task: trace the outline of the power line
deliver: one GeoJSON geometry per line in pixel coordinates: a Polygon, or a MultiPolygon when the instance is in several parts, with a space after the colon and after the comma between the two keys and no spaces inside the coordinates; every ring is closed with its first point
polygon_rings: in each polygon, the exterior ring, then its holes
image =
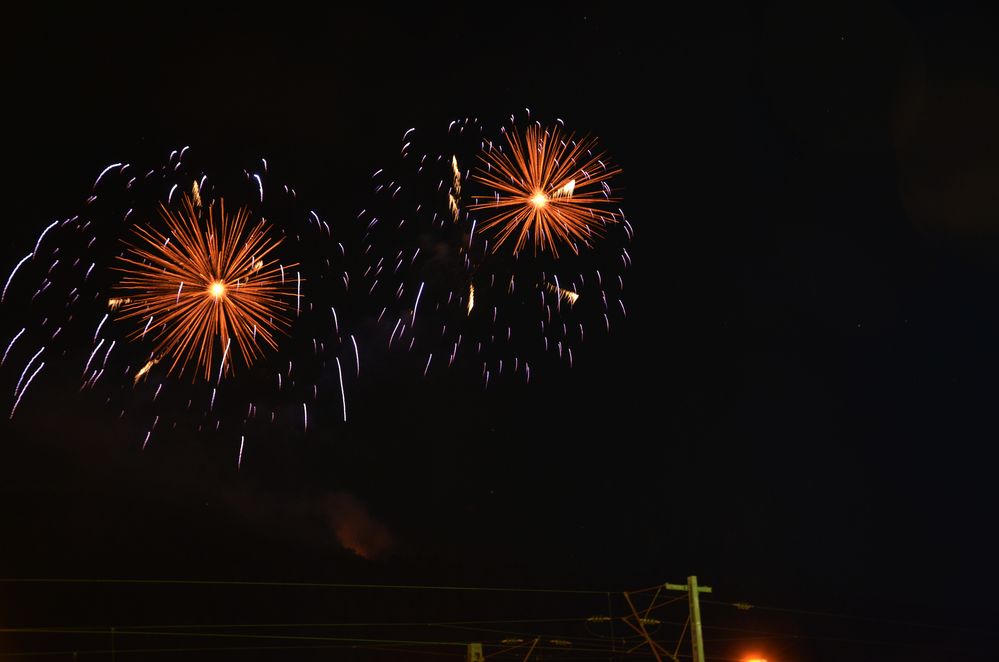
{"type": "MultiPolygon", "coordinates": [[[[235,623],[165,624],[115,625],[119,630],[140,629],[195,629],[212,628],[225,629],[248,628],[312,628],[335,627],[453,627],[464,629],[475,629],[466,626],[476,625],[554,623],[572,623],[585,621],[588,617],[578,616],[567,618],[526,619],[475,620],[463,621],[396,621],[371,622],[297,623],[235,623]]],[[[109,626],[45,626],[49,627],[62,627],[80,630],[106,631],[109,626]]],[[[21,631],[28,631],[33,628],[21,628],[21,631]]]]}
{"type": "MultiPolygon", "coordinates": [[[[577,616],[565,618],[513,619],[446,621],[392,621],[370,622],[250,623],[209,623],[116,625],[117,631],[140,630],[202,629],[212,628],[225,629],[257,628],[262,629],[294,628],[391,627],[431,627],[452,628],[480,632],[526,635],[536,635],[522,631],[470,627],[477,625],[576,623],[588,622],[589,616],[577,616]]],[[[18,631],[26,634],[36,630],[41,632],[54,627],[81,631],[106,632],[110,626],[64,626],[20,627],[18,631]]],[[[704,629],[760,635],[784,636],[784,633],[753,629],[712,625],[705,625],[704,629]]],[[[684,626],[684,621],[658,620],[661,625],[684,626]]],[[[589,639],[609,639],[592,633],[590,637],[583,637],[589,639]]]]}
{"type": "Polygon", "coordinates": [[[101,578],[91,579],[69,578],[0,578],[0,583],[67,584],[117,584],[126,585],[133,584],[146,585],[237,586],[303,588],[355,589],[410,590],[477,592],[536,593],[563,594],[596,595],[602,596],[615,592],[581,589],[484,587],[429,585],[365,584],[341,583],[293,582],[263,581],[217,580],[163,579],[111,579],[101,578]]]}
{"type": "MultiPolygon", "coordinates": [[[[366,648],[374,650],[380,650],[375,647],[346,647],[342,645],[289,645],[287,646],[219,646],[166,648],[116,649],[119,654],[189,653],[210,652],[228,652],[282,650],[323,650],[353,648],[366,648]]],[[[90,655],[107,655],[111,653],[111,649],[47,651],[10,653],[5,653],[5,657],[34,657],[57,656],[90,655]]],[[[436,654],[446,654],[439,651],[436,654]]]]}
{"type": "MultiPolygon", "coordinates": [[[[635,638],[598,635],[592,631],[581,633],[574,627],[590,621],[590,615],[564,618],[527,618],[317,623],[267,623],[114,625],[117,636],[177,637],[307,642],[336,642],[336,647],[369,648],[373,646],[464,647],[468,641],[445,641],[414,639],[289,633],[287,629],[350,628],[434,628],[483,634],[541,638],[551,643],[561,640],[574,645],[540,645],[538,649],[572,656],[577,661],[580,654],[613,655],[647,659],[649,653],[619,649],[634,643],[635,638]],[[573,633],[539,634],[517,626],[560,624],[573,627],[573,633]],[[273,629],[286,629],[286,634],[265,632],[273,629]],[[243,630],[239,632],[206,632],[212,630],[243,630]]],[[[612,614],[611,596],[621,597],[622,593],[581,589],[478,587],[470,586],[298,582],[164,579],[0,578],[0,584],[47,584],[252,587],[408,591],[452,591],[470,593],[551,594],[602,596],[608,600],[607,611],[612,614]]],[[[755,610],[799,614],[825,619],[844,619],[911,627],[968,632],[995,636],[994,632],[982,629],[869,617],[861,615],[713,600],[700,600],[705,605],[733,607],[742,611],[755,610]]],[[[872,647],[904,647],[916,645],[911,643],[798,634],[715,625],[703,625],[706,631],[749,635],[744,637],[709,636],[708,643],[736,641],[743,639],[776,639],[823,642],[872,647]]],[[[35,634],[107,635],[111,626],[0,628],[1,633],[35,634]]],[[[661,609],[674,600],[656,604],[659,591],[668,585],[660,585],[629,594],[657,592],[645,613],[661,609]]],[[[680,622],[651,619],[658,626],[680,626],[680,622]]],[[[620,617],[598,615],[612,626],[620,617]]],[[[11,657],[50,654],[39,653],[5,653],[11,657]]],[[[137,652],[158,652],[164,649],[132,649],[137,652]]],[[[503,643],[498,640],[487,645],[499,647],[503,643]]],[[[125,654],[130,650],[119,648],[117,652],[125,654]]],[[[168,649],[180,652],[188,649],[168,649]]]]}
{"type": "MultiPolygon", "coordinates": [[[[349,648],[391,645],[403,645],[457,647],[464,649],[468,641],[445,641],[410,639],[390,639],[347,637],[335,637],[315,635],[291,635],[188,632],[139,631],[130,630],[119,633],[123,635],[140,636],[167,636],[215,639],[239,639],[306,642],[336,642],[340,644],[339,648],[349,648]]],[[[539,644],[537,650],[571,653],[577,652],[607,654],[613,652],[608,647],[586,647],[539,644]]],[[[34,628],[28,630],[33,633],[60,634],[98,634],[93,630],[82,631],[66,628],[34,628]]],[[[14,633],[23,632],[24,628],[0,628],[0,633],[14,633]]],[[[618,655],[643,658],[650,655],[641,653],[619,653],[618,655]]],[[[136,651],[143,650],[158,652],[166,649],[131,649],[136,651]]],[[[501,643],[483,642],[487,645],[502,645],[501,643]]],[[[129,649],[118,649],[118,653],[127,653],[129,649]]],[[[76,651],[80,653],[89,654],[93,651],[76,651]]],[[[37,655],[47,655],[51,652],[41,652],[37,655]]],[[[25,656],[34,653],[13,654],[25,656]]],[[[216,647],[208,647],[203,650],[212,650],[216,647]]],[[[710,658],[722,660],[727,658],[710,658]]],[[[110,649],[102,652],[108,653],[110,649]]]]}
{"type": "MultiPolygon", "coordinates": [[[[464,657],[464,653],[449,653],[445,651],[402,651],[398,649],[388,649],[378,646],[309,645],[294,645],[278,646],[217,646],[195,647],[156,648],[117,649],[117,653],[124,654],[193,653],[214,652],[288,651],[301,650],[347,650],[351,649],[374,650],[391,650],[413,654],[423,654],[452,655],[458,657],[464,657]]],[[[5,653],[5,657],[37,657],[60,656],[67,657],[75,655],[107,655],[111,653],[111,649],[93,649],[84,651],[76,650],[46,651],[11,653],[5,653]]],[[[708,660],[723,662],[740,662],[735,658],[713,657],[708,656],[708,660]]],[[[581,658],[574,657],[577,662],[584,662],[588,660],[595,660],[605,661],[606,657],[581,658]]],[[[681,653],[680,657],[690,657],[681,653]]]]}

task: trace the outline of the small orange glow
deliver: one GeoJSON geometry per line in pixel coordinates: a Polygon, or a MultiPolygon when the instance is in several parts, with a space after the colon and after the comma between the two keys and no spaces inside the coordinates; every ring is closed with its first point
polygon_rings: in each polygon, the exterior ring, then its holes
{"type": "Polygon", "coordinates": [[[560,198],[570,198],[573,196],[576,180],[572,179],[564,185],[558,189],[553,193],[553,197],[560,198]]]}
{"type": "Polygon", "coordinates": [[[530,199],[531,203],[537,208],[542,208],[546,206],[548,201],[548,198],[542,191],[538,190],[534,194],[530,199]]]}
{"type": "Polygon", "coordinates": [[[220,299],[224,296],[226,292],[226,288],[225,284],[221,281],[213,281],[209,287],[209,291],[210,295],[216,299],[220,299]]]}
{"type": "Polygon", "coordinates": [[[154,357],[147,361],[143,366],[136,374],[133,380],[133,385],[138,384],[138,382],[146,376],[154,365],[159,362],[159,358],[154,357]]]}
{"type": "Polygon", "coordinates": [[[768,662],[767,659],[756,655],[745,658],[743,662],[768,662]]]}

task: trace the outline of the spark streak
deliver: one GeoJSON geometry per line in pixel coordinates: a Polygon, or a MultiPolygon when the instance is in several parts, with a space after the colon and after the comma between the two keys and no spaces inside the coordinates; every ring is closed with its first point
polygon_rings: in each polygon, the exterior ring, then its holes
{"type": "Polygon", "coordinates": [[[25,331],[27,327],[23,327],[12,339],[6,348],[3,356],[0,360],[0,367],[4,364],[11,349],[17,340],[25,331]]]}
{"type": "Polygon", "coordinates": [[[34,378],[41,370],[44,366],[46,362],[42,361],[36,369],[26,381],[23,388],[17,398],[11,411],[9,418],[12,420],[15,414],[17,408],[21,400],[34,378]]]}
{"type": "Polygon", "coordinates": [[[343,418],[344,422],[348,421],[347,420],[347,413],[342,371],[341,364],[339,358],[340,357],[336,357],[336,361],[338,369],[338,375],[342,402],[343,418]]]}
{"type": "Polygon", "coordinates": [[[26,261],[33,257],[34,253],[32,252],[23,257],[15,266],[9,276],[4,287],[2,294],[0,294],[0,303],[4,300],[11,281],[18,270],[26,261]]]}

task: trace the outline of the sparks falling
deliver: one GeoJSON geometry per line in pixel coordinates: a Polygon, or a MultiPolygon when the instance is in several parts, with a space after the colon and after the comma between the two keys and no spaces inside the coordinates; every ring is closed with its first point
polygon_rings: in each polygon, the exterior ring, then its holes
{"type": "Polygon", "coordinates": [[[574,291],[561,288],[559,286],[546,282],[545,285],[545,289],[559,297],[563,301],[567,302],[571,305],[576,303],[579,298],[579,294],[574,291]]]}
{"type": "Polygon", "coordinates": [[[135,376],[133,379],[133,385],[138,384],[143,378],[147,376],[152,367],[158,363],[159,359],[157,358],[152,358],[145,363],[139,371],[137,371],[135,376]]]}

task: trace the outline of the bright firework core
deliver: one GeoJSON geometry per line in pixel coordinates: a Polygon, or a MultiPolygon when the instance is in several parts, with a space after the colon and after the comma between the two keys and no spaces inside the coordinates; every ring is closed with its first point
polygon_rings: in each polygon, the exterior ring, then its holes
{"type": "Polygon", "coordinates": [[[534,194],[530,199],[531,203],[537,208],[541,208],[545,207],[548,201],[548,198],[543,191],[538,190],[534,194]]]}
{"type": "Polygon", "coordinates": [[[216,299],[221,299],[225,295],[226,291],[226,286],[224,282],[216,280],[211,283],[208,290],[211,296],[216,299]]]}

